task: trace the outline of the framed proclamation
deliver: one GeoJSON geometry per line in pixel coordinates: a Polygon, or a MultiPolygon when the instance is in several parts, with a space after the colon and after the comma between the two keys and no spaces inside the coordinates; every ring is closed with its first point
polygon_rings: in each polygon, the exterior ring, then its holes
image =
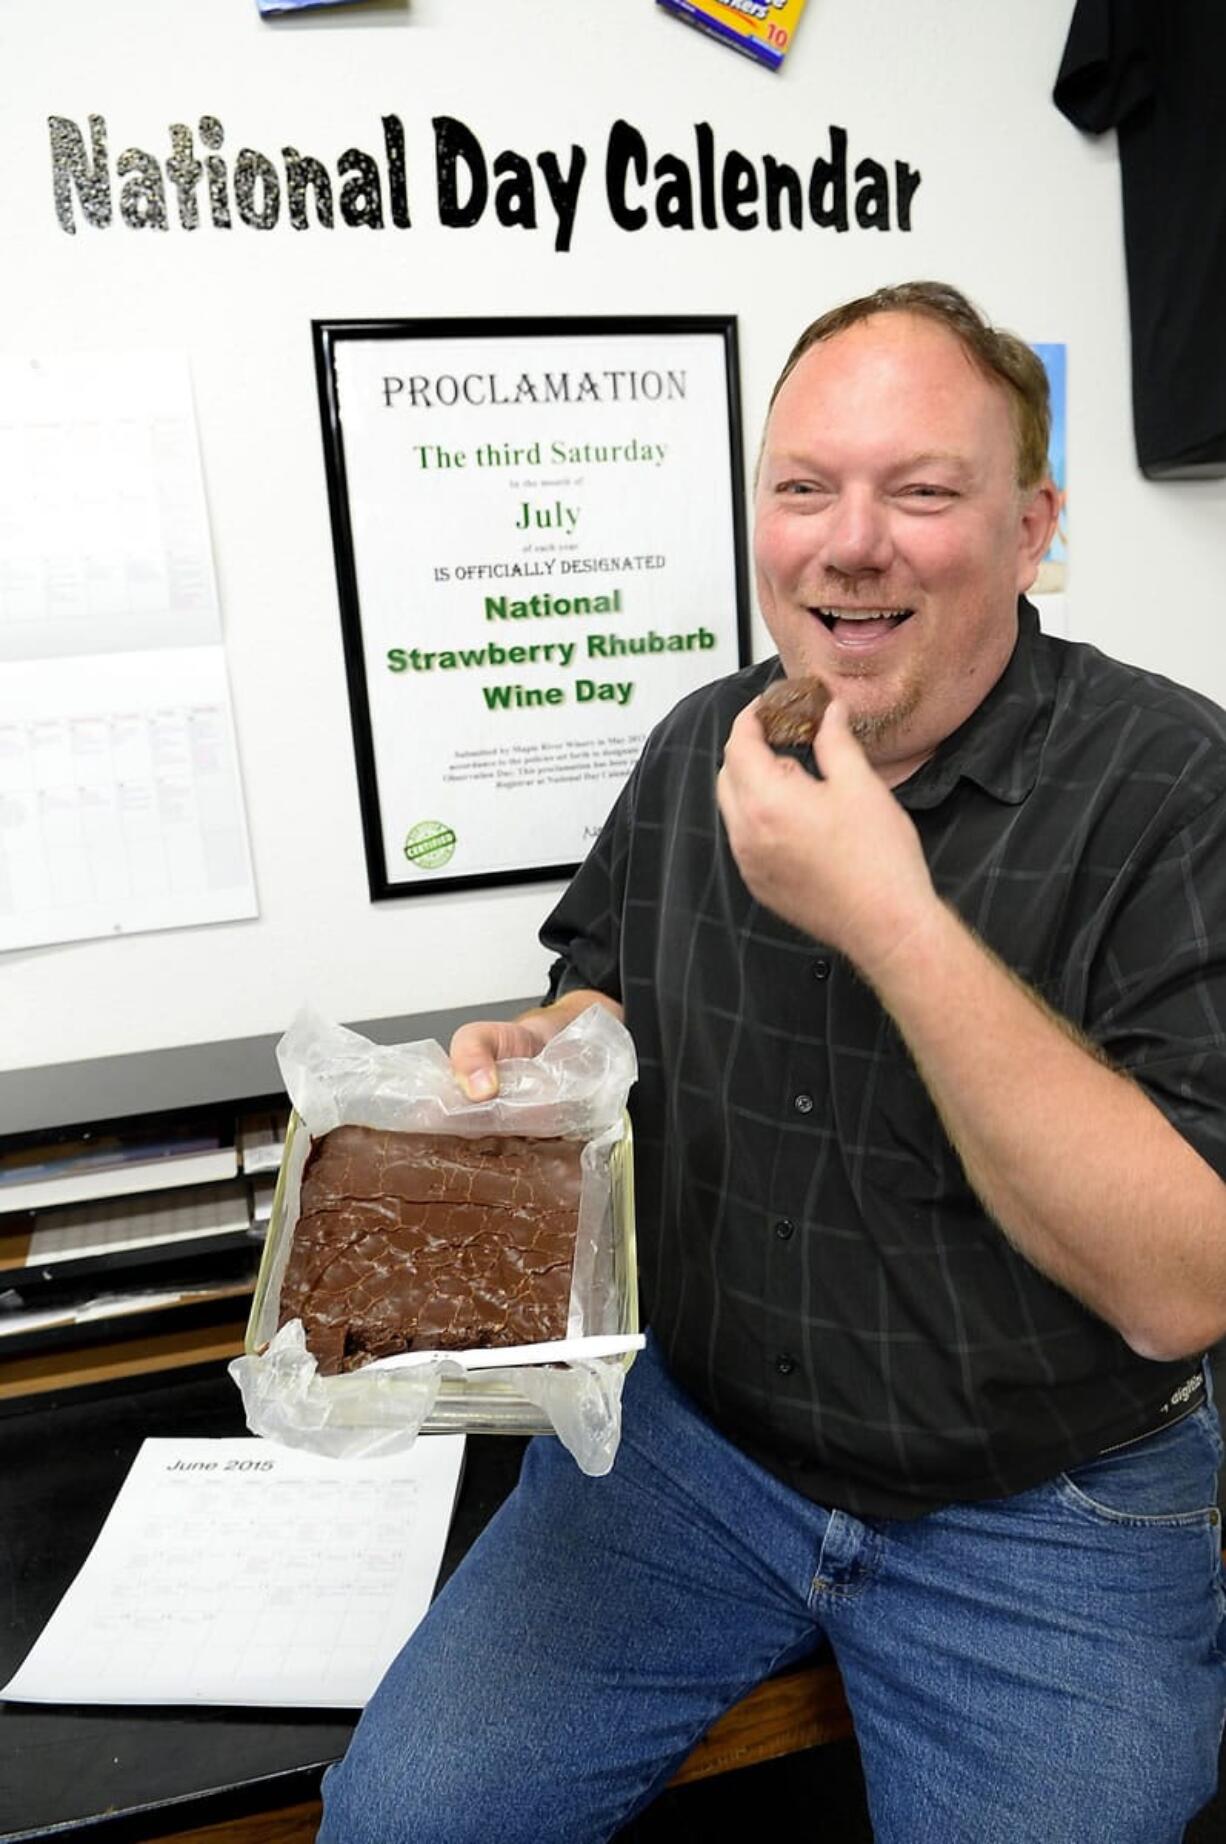
{"type": "Polygon", "coordinates": [[[749,630],[736,329],[731,317],[316,321],[314,338],[345,655],[371,897],[376,900],[460,887],[556,878],[570,872],[596,836],[650,729],[688,690],[749,662],[749,630]]]}

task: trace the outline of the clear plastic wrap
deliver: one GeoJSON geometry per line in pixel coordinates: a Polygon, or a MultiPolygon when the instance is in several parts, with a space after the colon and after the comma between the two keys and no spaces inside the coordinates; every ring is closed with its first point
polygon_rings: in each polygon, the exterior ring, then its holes
{"type": "Polygon", "coordinates": [[[553,1429],[586,1473],[603,1474],[612,1465],[620,1434],[620,1391],[638,1337],[629,1128],[624,1105],[637,1070],[630,1036],[603,1006],[592,1005],[533,1057],[500,1063],[500,1093],[491,1101],[472,1103],[458,1085],[445,1052],[433,1041],[385,1047],[304,1011],[278,1045],[278,1059],[294,1110],[243,1356],[231,1365],[253,1433],[337,1457],[366,1457],[405,1449],[422,1430],[532,1432],[553,1429]],[[298,1215],[302,1176],[311,1141],[341,1125],[478,1138],[493,1134],[562,1137],[583,1143],[581,1193],[566,1342],[604,1340],[622,1348],[607,1356],[581,1348],[562,1363],[524,1362],[502,1367],[492,1353],[418,1353],[379,1361],[343,1375],[321,1377],[297,1319],[278,1329],[280,1294],[298,1215]]]}

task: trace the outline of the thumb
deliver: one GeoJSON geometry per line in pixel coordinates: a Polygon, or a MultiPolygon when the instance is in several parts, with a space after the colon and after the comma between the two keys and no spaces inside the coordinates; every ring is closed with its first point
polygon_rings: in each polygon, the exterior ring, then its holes
{"type": "Polygon", "coordinates": [[[478,1102],[491,1099],[499,1092],[497,1061],[502,1049],[500,1024],[490,1021],[481,1021],[463,1025],[453,1036],[450,1048],[450,1059],[453,1072],[468,1098],[478,1102]]]}
{"type": "Polygon", "coordinates": [[[850,714],[844,701],[839,697],[830,702],[813,743],[814,758],[824,779],[831,780],[868,766],[867,758],[861,744],[852,732],[850,714]]]}

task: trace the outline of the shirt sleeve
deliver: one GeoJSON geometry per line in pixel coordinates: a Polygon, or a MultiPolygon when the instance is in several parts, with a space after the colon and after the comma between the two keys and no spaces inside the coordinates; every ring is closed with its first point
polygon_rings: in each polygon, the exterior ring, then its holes
{"type": "Polygon", "coordinates": [[[1094,970],[1088,1026],[1090,1035],[1114,1063],[1132,1076],[1182,1135],[1219,1175],[1226,1178],[1226,796],[1220,796],[1167,841],[1146,866],[1118,911],[1094,970]]]}
{"type": "Polygon", "coordinates": [[[1055,105],[1073,124],[1094,135],[1119,126],[1152,96],[1154,87],[1143,14],[1144,7],[1154,5],[1154,0],[1077,0],[1053,94],[1055,105]]]}
{"type": "Polygon", "coordinates": [[[620,795],[591,850],[540,931],[540,941],[558,956],[551,969],[549,995],[551,1001],[575,989],[591,989],[622,1002],[621,947],[624,897],[632,827],[632,817],[639,772],[636,768],[620,795]]]}

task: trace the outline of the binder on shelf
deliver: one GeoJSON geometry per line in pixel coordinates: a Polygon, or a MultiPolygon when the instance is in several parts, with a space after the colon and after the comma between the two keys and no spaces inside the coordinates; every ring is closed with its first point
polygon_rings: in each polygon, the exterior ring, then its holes
{"type": "Polygon", "coordinates": [[[73,1141],[34,1141],[0,1151],[0,1231],[5,1230],[4,1216],[14,1212],[46,1210],[80,1201],[123,1197],[226,1180],[238,1175],[238,1153],[232,1135],[217,1128],[188,1126],[84,1135],[73,1141]]]}
{"type": "Polygon", "coordinates": [[[197,1280],[172,1288],[135,1287],[128,1291],[84,1295],[77,1300],[65,1299],[53,1303],[6,1306],[0,1297],[0,1353],[5,1350],[7,1341],[33,1343],[37,1335],[162,1312],[172,1309],[246,1297],[253,1291],[256,1270],[253,1262],[246,1273],[210,1281],[197,1280]]]}
{"type": "Polygon", "coordinates": [[[206,1185],[151,1196],[110,1198],[36,1213],[31,1219],[0,1219],[0,1276],[21,1275],[33,1269],[48,1274],[63,1270],[131,1265],[148,1259],[153,1250],[163,1260],[177,1252],[203,1253],[205,1245],[233,1246],[237,1237],[250,1238],[252,1220],[248,1186],[239,1179],[223,1184],[206,1185]]]}

